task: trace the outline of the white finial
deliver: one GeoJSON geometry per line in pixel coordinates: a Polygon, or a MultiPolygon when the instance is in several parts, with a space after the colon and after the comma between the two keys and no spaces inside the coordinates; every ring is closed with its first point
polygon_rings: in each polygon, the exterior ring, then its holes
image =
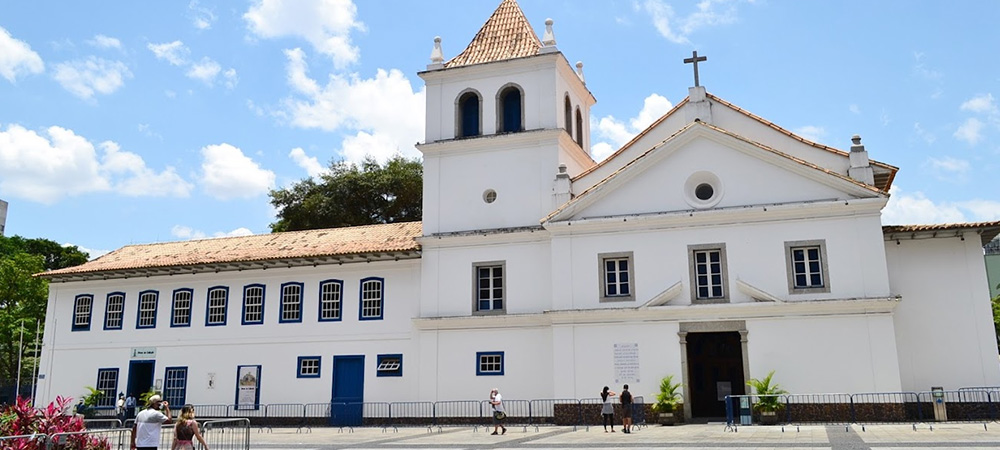
{"type": "Polygon", "coordinates": [[[583,67],[584,65],[582,61],[578,61],[576,64],[576,72],[581,81],[585,83],[585,79],[583,71],[583,67]]]}
{"type": "Polygon", "coordinates": [[[547,47],[556,45],[553,30],[553,19],[547,18],[545,22],[546,28],[543,38],[542,44],[547,47]]]}
{"type": "Polygon", "coordinates": [[[441,42],[442,40],[440,36],[436,36],[434,39],[434,47],[430,56],[431,62],[427,67],[429,69],[434,69],[443,68],[443,60],[444,62],[443,52],[441,46],[441,42]]]}

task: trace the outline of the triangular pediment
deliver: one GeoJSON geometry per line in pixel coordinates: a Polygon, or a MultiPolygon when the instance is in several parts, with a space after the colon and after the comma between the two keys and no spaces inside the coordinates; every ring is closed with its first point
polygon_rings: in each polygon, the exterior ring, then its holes
{"type": "Polygon", "coordinates": [[[885,197],[878,189],[806,161],[701,122],[693,122],[659,144],[651,148],[557,209],[543,220],[549,222],[634,215],[643,215],[684,211],[735,209],[751,206],[801,204],[826,201],[885,197]]]}

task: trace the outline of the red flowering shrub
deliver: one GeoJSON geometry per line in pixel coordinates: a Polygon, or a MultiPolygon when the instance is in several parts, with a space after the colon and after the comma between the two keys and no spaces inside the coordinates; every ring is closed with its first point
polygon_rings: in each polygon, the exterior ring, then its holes
{"type": "MultiPolygon", "coordinates": [[[[13,439],[0,439],[0,450],[44,450],[48,436],[63,433],[73,433],[86,431],[82,418],[65,412],[73,399],[57,396],[56,401],[43,408],[34,408],[29,399],[19,398],[15,403],[0,410],[0,437],[9,436],[33,436],[29,438],[13,439]]],[[[106,438],[81,434],[63,435],[58,441],[54,442],[54,450],[110,450],[110,443],[106,438]]]]}

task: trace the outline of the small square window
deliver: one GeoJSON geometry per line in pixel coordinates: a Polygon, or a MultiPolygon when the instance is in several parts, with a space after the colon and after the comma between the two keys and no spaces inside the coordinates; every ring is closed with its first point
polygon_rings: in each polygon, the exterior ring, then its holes
{"type": "Polygon", "coordinates": [[[499,376],[504,375],[504,352],[477,352],[477,367],[476,376],[499,376]]]}
{"type": "Polygon", "coordinates": [[[505,309],[505,282],[504,278],[505,262],[482,262],[473,265],[474,286],[473,311],[477,315],[503,313],[505,309]]]}
{"type": "Polygon", "coordinates": [[[377,356],[377,367],[376,371],[378,377],[398,377],[402,376],[402,354],[384,354],[377,356]]]}
{"type": "Polygon", "coordinates": [[[321,360],[321,356],[300,356],[298,359],[298,367],[297,378],[320,378],[321,360]]]}
{"type": "Polygon", "coordinates": [[[785,242],[786,267],[788,275],[789,294],[820,293],[830,292],[829,285],[828,267],[824,240],[811,240],[807,241],[791,241],[785,242]]]}
{"type": "Polygon", "coordinates": [[[599,254],[598,259],[600,264],[601,288],[600,301],[630,301],[635,299],[634,294],[633,257],[632,252],[599,254]]]}

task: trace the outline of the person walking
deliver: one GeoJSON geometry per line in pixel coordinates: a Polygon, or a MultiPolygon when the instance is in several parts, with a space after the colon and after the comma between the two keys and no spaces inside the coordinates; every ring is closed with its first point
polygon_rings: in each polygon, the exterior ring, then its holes
{"type": "Polygon", "coordinates": [[[177,421],[175,428],[174,439],[171,450],[194,450],[193,442],[193,438],[197,438],[201,445],[201,450],[210,450],[208,446],[200,432],[198,423],[195,420],[194,405],[186,404],[182,409],[177,421]]]}
{"type": "Polygon", "coordinates": [[[616,392],[609,390],[609,386],[605,386],[601,392],[601,398],[603,403],[601,413],[605,432],[608,432],[608,425],[611,424],[611,432],[615,432],[613,419],[614,411],[612,401],[612,397],[616,396],[616,392]]]}
{"type": "Polygon", "coordinates": [[[619,396],[620,402],[622,406],[623,426],[623,433],[631,433],[633,410],[633,397],[629,390],[628,384],[624,384],[623,389],[619,396]]]}
{"type": "Polygon", "coordinates": [[[131,431],[131,450],[156,450],[160,441],[161,425],[172,423],[171,414],[168,402],[163,401],[159,395],[151,395],[147,401],[146,409],[138,413],[131,431]]]}
{"type": "Polygon", "coordinates": [[[498,435],[498,429],[502,429],[501,435],[505,434],[507,430],[503,423],[506,417],[505,410],[502,401],[502,397],[497,388],[492,388],[490,395],[490,404],[492,405],[494,430],[492,435],[498,435]]]}
{"type": "Polygon", "coordinates": [[[120,392],[118,398],[116,402],[116,418],[124,424],[125,418],[125,398],[124,393],[120,392]]]}

